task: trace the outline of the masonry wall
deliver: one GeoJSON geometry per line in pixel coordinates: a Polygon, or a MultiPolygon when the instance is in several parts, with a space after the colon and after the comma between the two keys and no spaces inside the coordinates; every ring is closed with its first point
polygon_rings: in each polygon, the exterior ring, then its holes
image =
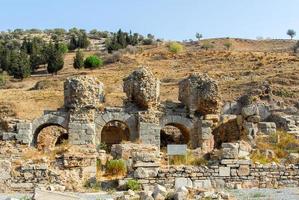
{"type": "Polygon", "coordinates": [[[256,187],[260,188],[293,187],[299,187],[299,166],[291,165],[286,166],[280,165],[253,165],[247,160],[222,160],[220,165],[206,166],[171,166],[169,168],[160,168],[156,177],[138,179],[142,184],[144,188],[149,187],[155,184],[160,184],[170,188],[185,186],[208,189],[211,188],[249,188],[256,187]]]}

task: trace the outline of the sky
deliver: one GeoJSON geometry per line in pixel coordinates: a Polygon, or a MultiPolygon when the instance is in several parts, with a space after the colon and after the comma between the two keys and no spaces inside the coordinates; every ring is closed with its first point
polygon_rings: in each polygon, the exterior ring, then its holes
{"type": "Polygon", "coordinates": [[[25,29],[34,28],[44,29],[49,28],[63,28],[68,29],[75,27],[90,30],[95,28],[101,30],[116,31],[120,28],[126,31],[138,32],[145,35],[149,33],[153,34],[158,38],[174,40],[195,39],[196,32],[201,33],[204,38],[230,37],[247,38],[254,39],[258,37],[271,38],[287,38],[286,31],[289,29],[297,30],[299,39],[299,0],[0,0],[0,30],[4,31],[10,29],[21,28],[25,29]]]}

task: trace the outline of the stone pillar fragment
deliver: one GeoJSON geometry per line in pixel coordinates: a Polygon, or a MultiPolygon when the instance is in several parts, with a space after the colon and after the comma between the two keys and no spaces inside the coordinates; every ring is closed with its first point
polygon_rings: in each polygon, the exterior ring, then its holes
{"type": "Polygon", "coordinates": [[[145,67],[141,67],[133,72],[133,73],[126,78],[124,80],[124,92],[126,93],[128,102],[130,102],[136,104],[139,108],[143,109],[147,109],[156,108],[156,107],[159,103],[160,95],[160,81],[154,77],[153,73],[147,68],[145,67]]]}
{"type": "Polygon", "coordinates": [[[194,112],[198,112],[202,115],[219,113],[221,104],[220,99],[219,91],[217,83],[206,74],[197,74],[195,73],[179,82],[179,99],[182,103],[186,105],[191,114],[194,114],[194,112]]]}

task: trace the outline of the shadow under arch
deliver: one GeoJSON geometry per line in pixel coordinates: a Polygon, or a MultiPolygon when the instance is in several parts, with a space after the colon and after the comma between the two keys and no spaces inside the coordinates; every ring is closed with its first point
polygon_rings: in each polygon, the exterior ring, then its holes
{"type": "Polygon", "coordinates": [[[125,122],[118,120],[111,120],[104,125],[101,131],[100,136],[101,143],[107,145],[108,150],[110,149],[113,144],[119,144],[124,141],[129,141],[131,137],[131,133],[129,127],[125,122]]]}
{"type": "Polygon", "coordinates": [[[184,125],[177,123],[167,123],[169,124],[165,124],[164,127],[161,127],[160,134],[160,147],[166,147],[168,143],[169,144],[188,144],[186,145],[190,146],[190,130],[184,125]],[[173,127],[174,129],[170,128],[173,127]],[[179,137],[177,138],[174,137],[179,137]]]}

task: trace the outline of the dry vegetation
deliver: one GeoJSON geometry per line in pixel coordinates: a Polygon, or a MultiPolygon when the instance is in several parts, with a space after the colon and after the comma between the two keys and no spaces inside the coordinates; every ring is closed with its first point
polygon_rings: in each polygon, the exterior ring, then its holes
{"type": "MultiPolygon", "coordinates": [[[[278,132],[274,133],[269,136],[262,136],[258,137],[256,144],[257,146],[257,150],[252,153],[251,157],[254,162],[258,162],[262,164],[270,163],[271,162],[275,162],[279,163],[281,160],[285,160],[285,162],[289,162],[294,164],[294,161],[289,160],[289,155],[292,153],[299,153],[299,141],[294,135],[281,131],[276,131],[278,132]],[[260,152],[266,150],[270,150],[274,152],[274,156],[266,156],[266,154],[260,152]]],[[[299,160],[295,161],[295,162],[296,163],[299,160]]]]}
{"type": "MultiPolygon", "coordinates": [[[[270,82],[277,98],[283,98],[288,104],[293,104],[294,100],[298,99],[299,85],[299,57],[292,54],[290,49],[295,42],[288,40],[279,40],[259,41],[235,39],[215,39],[200,42],[207,42],[213,45],[213,49],[205,50],[201,48],[201,43],[197,44],[185,44],[184,51],[173,53],[169,52],[168,44],[164,44],[138,47],[138,51],[133,53],[126,53],[122,55],[119,61],[109,64],[104,65],[101,69],[91,70],[77,70],[73,69],[72,65],[74,53],[68,53],[65,58],[65,65],[63,70],[59,72],[57,76],[35,76],[27,79],[21,82],[11,80],[8,84],[8,89],[0,89],[0,105],[11,105],[11,109],[5,112],[16,113],[17,117],[27,119],[32,119],[40,116],[44,110],[54,110],[63,105],[63,82],[67,76],[82,74],[86,74],[98,77],[105,84],[106,90],[106,105],[111,106],[121,106],[125,96],[122,90],[122,79],[140,65],[148,65],[154,73],[161,81],[161,97],[162,101],[169,100],[177,101],[178,91],[177,82],[192,72],[208,73],[212,77],[219,81],[222,94],[224,100],[233,100],[251,88],[255,88],[266,80],[270,82]],[[233,46],[229,50],[225,50],[224,44],[229,41],[233,46]],[[44,84],[36,90],[37,81],[44,84]]],[[[86,52],[85,56],[97,53],[95,52],[86,52]]]]}

